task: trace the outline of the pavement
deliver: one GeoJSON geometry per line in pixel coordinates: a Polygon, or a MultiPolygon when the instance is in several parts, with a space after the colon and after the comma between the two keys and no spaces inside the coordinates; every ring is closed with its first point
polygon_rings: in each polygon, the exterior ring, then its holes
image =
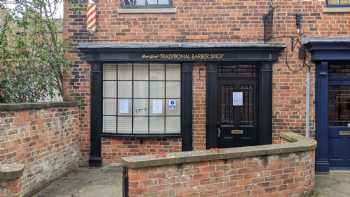
{"type": "MultiPolygon", "coordinates": [[[[122,171],[121,167],[115,166],[107,166],[100,168],[80,168],[71,172],[55,181],[38,193],[33,197],[122,197],[122,171]]],[[[316,175],[316,185],[314,193],[309,197],[350,197],[350,171],[333,171],[328,174],[316,175]]]]}
{"type": "Polygon", "coordinates": [[[316,185],[313,197],[350,197],[350,171],[332,171],[328,174],[321,174],[316,176],[316,185]]]}
{"type": "Polygon", "coordinates": [[[80,168],[69,173],[53,182],[47,187],[38,193],[33,196],[36,197],[122,197],[122,168],[117,166],[106,166],[101,168],[80,168]]]}

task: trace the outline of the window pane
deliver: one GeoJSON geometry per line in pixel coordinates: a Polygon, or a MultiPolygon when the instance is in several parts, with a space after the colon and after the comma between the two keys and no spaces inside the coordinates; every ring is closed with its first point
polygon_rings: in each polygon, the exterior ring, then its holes
{"type": "Polygon", "coordinates": [[[117,89],[117,82],[115,81],[104,81],[103,84],[103,97],[115,98],[117,97],[116,93],[117,89]]]}
{"type": "Polygon", "coordinates": [[[131,115],[132,113],[131,114],[132,110],[131,112],[132,106],[131,99],[119,99],[118,102],[118,115],[131,115]]]}
{"type": "Polygon", "coordinates": [[[148,64],[134,64],[134,80],[148,80],[149,73],[148,72],[149,67],[148,64]]]}
{"type": "Polygon", "coordinates": [[[169,5],[169,3],[170,5],[169,0],[158,0],[158,4],[161,5],[169,5]]]}
{"type": "Polygon", "coordinates": [[[103,132],[106,133],[116,133],[116,117],[114,116],[104,116],[103,119],[103,132]]]}
{"type": "Polygon", "coordinates": [[[103,79],[106,80],[117,80],[117,66],[115,65],[105,64],[103,68],[103,79]]]}
{"type": "Polygon", "coordinates": [[[181,100],[179,99],[167,99],[166,102],[167,100],[166,114],[169,115],[180,115],[181,111],[181,100]]]}
{"type": "Polygon", "coordinates": [[[118,80],[132,80],[132,64],[119,64],[118,67],[118,80]]]}
{"type": "Polygon", "coordinates": [[[328,107],[328,113],[329,125],[334,126],[348,126],[350,123],[350,86],[339,86],[331,85],[329,86],[328,107]]]}
{"type": "Polygon", "coordinates": [[[339,4],[339,0],[328,0],[328,4],[333,5],[338,5],[339,4]]]}
{"type": "Polygon", "coordinates": [[[116,111],[117,107],[116,103],[116,99],[103,99],[103,114],[106,115],[116,115],[116,111]]]}
{"type": "Polygon", "coordinates": [[[180,117],[166,117],[166,133],[180,133],[180,117]]]}
{"type": "Polygon", "coordinates": [[[119,81],[118,84],[118,98],[131,98],[132,96],[132,82],[130,81],[119,81]]]}
{"type": "Polygon", "coordinates": [[[136,5],[140,6],[144,6],[146,1],[147,0],[134,0],[136,1],[136,5]]]}
{"type": "Polygon", "coordinates": [[[133,133],[136,134],[147,134],[148,132],[148,117],[134,117],[133,123],[134,129],[133,133]]]}
{"type": "Polygon", "coordinates": [[[166,97],[169,98],[180,98],[180,91],[181,87],[180,86],[180,82],[168,82],[167,80],[166,85],[166,97]]]}
{"type": "Polygon", "coordinates": [[[150,117],[150,133],[157,134],[163,134],[164,132],[164,117],[150,117]]]}
{"type": "Polygon", "coordinates": [[[340,0],[339,4],[340,2],[340,5],[349,5],[350,3],[350,1],[348,0],[340,0]]]}
{"type": "Polygon", "coordinates": [[[150,98],[164,98],[165,96],[165,86],[164,88],[165,84],[164,81],[156,81],[154,82],[150,82],[150,98]]]}
{"type": "Polygon", "coordinates": [[[153,115],[164,115],[164,99],[151,99],[150,102],[150,110],[151,108],[150,114],[153,115]]]}
{"type": "Polygon", "coordinates": [[[151,64],[150,67],[150,79],[153,80],[164,80],[165,78],[164,64],[151,64]]]}
{"type": "Polygon", "coordinates": [[[157,0],[147,0],[148,4],[151,5],[157,5],[157,0]]]}
{"type": "Polygon", "coordinates": [[[142,115],[148,115],[148,99],[134,99],[134,109],[133,113],[135,116],[142,115]]]}
{"type": "Polygon", "coordinates": [[[167,64],[166,67],[166,80],[180,80],[181,78],[181,71],[180,67],[181,68],[179,64],[167,64]]]}
{"type": "Polygon", "coordinates": [[[148,98],[148,81],[134,81],[134,98],[148,98]]]}
{"type": "Polygon", "coordinates": [[[132,117],[118,117],[118,133],[129,134],[133,133],[132,132],[132,117]]]}
{"type": "Polygon", "coordinates": [[[338,6],[350,5],[350,1],[348,0],[328,0],[328,4],[331,5],[340,5],[338,6]]]}

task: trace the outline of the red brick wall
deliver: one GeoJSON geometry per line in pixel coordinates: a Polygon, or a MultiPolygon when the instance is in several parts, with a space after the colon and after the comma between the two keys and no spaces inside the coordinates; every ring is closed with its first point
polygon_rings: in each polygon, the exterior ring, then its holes
{"type": "Polygon", "coordinates": [[[140,155],[164,153],[173,152],[180,152],[182,148],[181,138],[165,139],[136,139],[132,140],[128,139],[120,139],[102,138],[102,153],[103,163],[105,164],[119,162],[121,157],[131,156],[136,155],[140,155]]]}
{"type": "MultiPolygon", "coordinates": [[[[190,0],[174,0],[174,6],[177,10],[175,14],[122,14],[117,12],[120,8],[119,0],[112,1],[104,0],[97,1],[97,33],[89,34],[85,29],[85,19],[86,1],[76,0],[65,4],[64,21],[64,37],[72,46],[67,55],[73,62],[71,73],[66,82],[66,90],[82,101],[81,132],[80,140],[81,144],[81,149],[86,159],[89,153],[90,133],[90,66],[84,59],[84,55],[74,48],[80,42],[180,42],[261,42],[263,38],[263,31],[262,16],[268,11],[269,0],[255,1],[216,1],[204,0],[200,1],[190,0]]],[[[292,53],[289,36],[296,36],[295,21],[295,13],[303,13],[302,28],[305,36],[349,36],[350,28],[348,24],[350,13],[327,13],[323,12],[325,1],[315,0],[279,0],[274,2],[275,11],[274,18],[274,41],[282,42],[288,45],[286,52],[282,54],[278,61],[273,67],[273,130],[274,140],[278,139],[278,133],[286,131],[304,132],[305,106],[305,76],[306,68],[302,66],[302,62],[297,59],[297,48],[292,53]],[[285,58],[286,54],[288,58],[288,67],[285,58]]],[[[205,129],[205,125],[202,107],[197,106],[193,113],[195,115],[193,125],[194,131],[193,144],[195,149],[201,149],[205,147],[205,129]]],[[[312,65],[311,98],[311,120],[312,132],[315,128],[314,123],[315,119],[314,104],[314,65],[312,65]]],[[[195,75],[200,66],[194,66],[194,82],[200,86],[205,85],[205,74],[200,78],[195,75]]],[[[204,101],[200,96],[206,96],[195,89],[193,97],[199,101],[204,101]]]]}
{"type": "Polygon", "coordinates": [[[21,195],[21,183],[20,179],[14,179],[16,180],[12,180],[1,182],[0,183],[0,197],[20,197],[21,195]]]}
{"type": "Polygon", "coordinates": [[[79,123],[79,112],[78,107],[50,107],[43,109],[30,109],[15,111],[0,111],[0,164],[6,164],[19,163],[25,165],[23,175],[20,181],[21,189],[21,195],[30,193],[46,184],[50,181],[58,177],[67,172],[72,168],[78,166],[80,154],[78,136],[80,132],[79,123]]]}
{"type": "Polygon", "coordinates": [[[183,197],[192,196],[200,196],[213,197],[217,196],[224,197],[240,197],[249,196],[270,197],[274,196],[279,197],[287,197],[302,196],[313,191],[314,186],[314,151],[302,152],[269,156],[236,159],[224,161],[220,160],[186,164],[179,166],[174,165],[168,166],[133,169],[128,169],[129,187],[129,197],[158,196],[166,197],[169,196],[183,197]]]}
{"type": "Polygon", "coordinates": [[[202,63],[203,64],[194,64],[193,67],[193,83],[192,87],[193,91],[193,105],[192,114],[193,118],[192,122],[193,136],[193,148],[194,150],[198,150],[205,149],[206,147],[206,65],[202,63]]]}

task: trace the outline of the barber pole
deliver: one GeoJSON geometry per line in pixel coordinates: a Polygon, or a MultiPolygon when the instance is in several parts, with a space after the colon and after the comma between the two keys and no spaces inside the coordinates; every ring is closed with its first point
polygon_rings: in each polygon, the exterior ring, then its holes
{"type": "Polygon", "coordinates": [[[89,0],[88,2],[87,11],[87,30],[92,33],[96,31],[96,5],[94,1],[93,0],[89,0]]]}

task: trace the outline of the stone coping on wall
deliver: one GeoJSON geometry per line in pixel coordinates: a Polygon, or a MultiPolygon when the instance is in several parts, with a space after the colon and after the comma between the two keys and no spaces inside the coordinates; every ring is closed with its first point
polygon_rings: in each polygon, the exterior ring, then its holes
{"type": "Polygon", "coordinates": [[[64,107],[74,107],[79,105],[79,102],[75,101],[65,101],[61,102],[50,102],[32,103],[20,103],[0,104],[0,112],[3,111],[14,111],[33,110],[37,110],[49,108],[64,107]]]}
{"type": "Polygon", "coordinates": [[[187,163],[202,162],[206,161],[221,160],[237,159],[242,158],[249,157],[266,156],[280,154],[284,154],[296,152],[301,152],[314,150],[316,147],[316,141],[312,139],[306,138],[298,134],[290,132],[281,133],[281,138],[287,142],[280,144],[262,145],[234,148],[218,149],[214,149],[199,151],[180,152],[164,154],[124,157],[122,159],[122,165],[129,168],[141,168],[161,166],[172,165],[181,165],[187,163]]]}
{"type": "Polygon", "coordinates": [[[8,181],[17,179],[21,177],[23,173],[24,167],[24,165],[22,164],[3,164],[1,165],[0,166],[0,182],[4,181],[8,181]]]}

